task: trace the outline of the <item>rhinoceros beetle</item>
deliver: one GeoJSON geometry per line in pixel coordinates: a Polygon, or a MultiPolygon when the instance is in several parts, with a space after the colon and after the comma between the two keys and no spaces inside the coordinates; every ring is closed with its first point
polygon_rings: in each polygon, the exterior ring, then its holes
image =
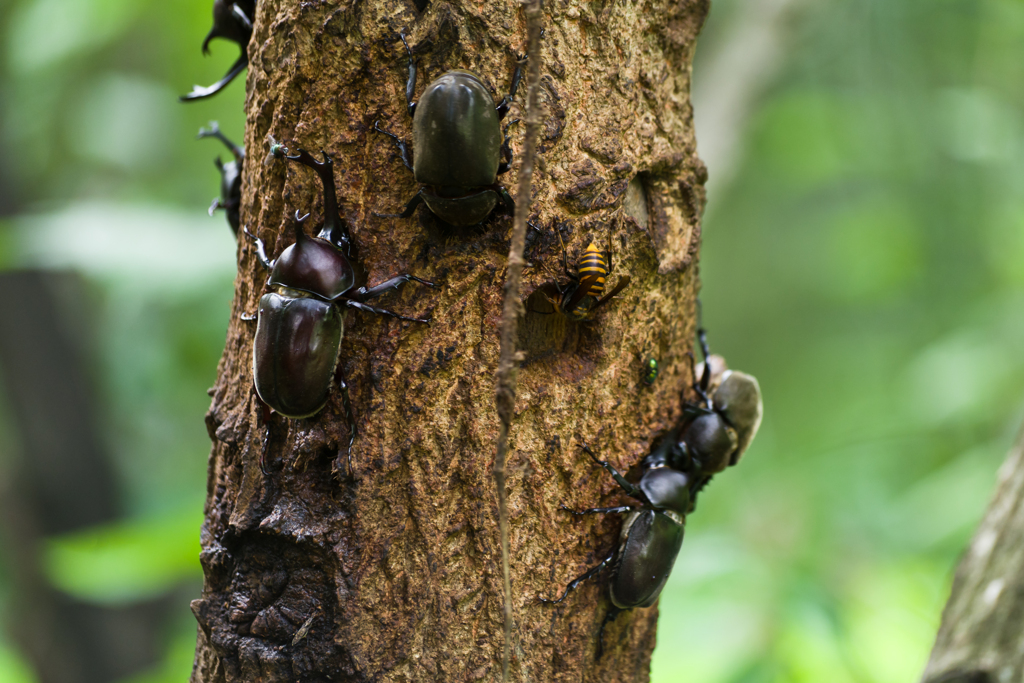
{"type": "Polygon", "coordinates": [[[209,54],[208,45],[213,38],[223,38],[239,44],[242,53],[222,79],[207,87],[195,85],[190,93],[179,97],[181,102],[188,102],[206,98],[219,92],[248,66],[247,46],[252,34],[252,25],[255,15],[256,0],[214,0],[213,11],[213,25],[203,42],[202,49],[204,55],[209,54]]]}
{"type": "Polygon", "coordinates": [[[317,414],[326,403],[334,375],[338,373],[350,431],[349,456],[355,435],[355,422],[348,396],[347,386],[338,364],[346,308],[353,308],[426,324],[429,320],[403,316],[365,303],[411,280],[433,287],[433,283],[408,274],[397,275],[374,287],[357,286],[357,271],[351,260],[352,243],[346,224],[339,215],[331,158],[324,152],[321,163],[301,148],[296,155],[282,154],[288,159],[313,168],[324,185],[324,223],[316,238],[306,235],[297,211],[294,231],[296,240],[273,261],[267,257],[263,242],[243,227],[244,232],[255,243],[259,260],[271,272],[266,284],[267,291],[260,299],[253,353],[254,384],[260,399],[271,408],[288,418],[305,418],[317,414]]]}
{"type": "Polygon", "coordinates": [[[514,214],[515,203],[506,189],[497,183],[497,176],[510,169],[512,155],[506,126],[503,131],[500,123],[508,112],[522,76],[522,60],[517,63],[509,93],[497,106],[480,77],[469,71],[457,69],[446,72],[427,86],[418,103],[413,101],[417,71],[412,51],[402,33],[401,37],[409,58],[406,96],[408,111],[413,120],[413,147],[375,123],[374,129],[392,138],[406,167],[412,171],[421,188],[400,214],[376,214],[383,217],[410,217],[422,201],[440,219],[454,226],[474,225],[487,218],[500,200],[506,213],[514,214]]]}
{"type": "Polygon", "coordinates": [[[709,357],[702,329],[699,336],[705,357],[702,373],[695,373],[694,386],[701,403],[684,403],[683,414],[678,425],[660,440],[642,462],[639,483],[635,485],[626,480],[610,463],[600,460],[584,441],[580,446],[594,462],[604,468],[627,495],[639,501],[639,505],[598,508],[579,511],[561,508],[575,515],[626,513],[617,548],[597,565],[569,583],[561,596],[553,600],[539,598],[544,603],[561,603],[572,590],[607,567],[611,568],[609,591],[612,605],[598,630],[597,657],[603,653],[603,630],[622,610],[653,605],[668,579],[683,540],[686,516],[693,511],[697,495],[715,473],[737,463],[758,430],[763,412],[760,390],[756,378],[743,373],[728,371],[722,357],[709,357]]]}
{"type": "Polygon", "coordinates": [[[211,121],[209,129],[200,129],[197,138],[216,137],[233,153],[234,160],[223,163],[219,155],[215,160],[215,164],[221,174],[221,196],[214,199],[209,208],[209,215],[212,216],[215,210],[221,209],[225,210],[228,223],[236,237],[239,227],[240,216],[239,212],[241,200],[241,176],[242,166],[245,156],[244,148],[236,145],[221,132],[216,121],[211,121]]]}
{"type": "Polygon", "coordinates": [[[758,381],[753,376],[728,369],[723,357],[709,354],[705,331],[701,327],[697,334],[705,362],[695,370],[694,388],[699,398],[699,403],[684,402],[679,438],[663,440],[663,448],[647,456],[654,462],[663,462],[673,468],[699,472],[702,479],[696,482],[694,495],[717,473],[737,464],[757,432],[763,415],[763,405],[758,381]]]}

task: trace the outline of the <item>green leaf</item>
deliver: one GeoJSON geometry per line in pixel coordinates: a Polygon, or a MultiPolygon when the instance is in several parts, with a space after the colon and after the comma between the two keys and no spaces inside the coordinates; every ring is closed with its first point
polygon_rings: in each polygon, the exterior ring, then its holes
{"type": "Polygon", "coordinates": [[[104,603],[121,603],[130,602],[159,594],[182,580],[201,577],[199,531],[202,521],[202,511],[191,508],[164,516],[106,525],[50,539],[46,542],[43,558],[45,572],[54,586],[82,600],[104,603]]]}

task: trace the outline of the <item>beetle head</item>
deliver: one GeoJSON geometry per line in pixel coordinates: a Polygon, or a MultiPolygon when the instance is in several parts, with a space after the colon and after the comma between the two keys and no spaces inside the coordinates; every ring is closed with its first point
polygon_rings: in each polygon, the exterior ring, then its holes
{"type": "MultiPolygon", "coordinates": [[[[737,447],[737,434],[717,412],[712,411],[700,415],[687,426],[680,440],[678,454],[688,460],[692,459],[699,461],[696,468],[704,474],[712,474],[722,471],[730,464],[733,454],[737,447]]],[[[694,462],[676,462],[672,465],[678,469],[689,470],[694,469],[694,462]]]]}
{"type": "Polygon", "coordinates": [[[673,469],[663,467],[650,470],[646,472],[639,483],[639,487],[653,507],[671,510],[684,517],[690,506],[690,487],[691,479],[687,474],[673,469]]]}
{"type": "Polygon", "coordinates": [[[274,287],[282,287],[302,291],[327,301],[333,301],[355,286],[355,275],[351,263],[340,249],[325,240],[308,237],[304,232],[302,223],[308,216],[300,218],[296,212],[295,235],[295,243],[284,250],[278,259],[267,283],[274,287]]]}

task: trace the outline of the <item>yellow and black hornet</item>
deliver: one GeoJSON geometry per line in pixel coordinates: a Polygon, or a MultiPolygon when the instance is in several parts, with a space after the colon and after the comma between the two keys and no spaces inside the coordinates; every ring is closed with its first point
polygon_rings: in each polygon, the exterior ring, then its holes
{"type": "Polygon", "coordinates": [[[579,321],[584,320],[592,313],[611,299],[630,283],[630,277],[626,275],[620,278],[615,287],[608,293],[604,294],[608,275],[612,269],[611,249],[604,253],[598,249],[594,242],[590,243],[576,263],[575,274],[568,267],[567,252],[560,233],[556,228],[563,251],[563,270],[571,282],[565,286],[554,283],[559,295],[557,300],[550,297],[551,303],[561,310],[570,320],[579,321]]]}

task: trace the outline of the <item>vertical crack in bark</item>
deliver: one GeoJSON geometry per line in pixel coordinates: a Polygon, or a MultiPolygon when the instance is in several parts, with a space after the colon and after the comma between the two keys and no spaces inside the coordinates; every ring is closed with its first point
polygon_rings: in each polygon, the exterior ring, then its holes
{"type": "Polygon", "coordinates": [[[529,0],[525,5],[528,42],[526,129],[523,154],[518,177],[517,200],[504,294],[503,312],[500,327],[500,355],[496,378],[496,405],[500,421],[495,462],[493,472],[498,497],[500,542],[502,559],[504,635],[502,666],[502,682],[508,682],[512,624],[512,601],[510,577],[508,518],[505,472],[508,444],[508,436],[514,411],[516,384],[516,368],[521,359],[516,350],[517,324],[523,309],[520,295],[527,223],[531,207],[532,178],[541,121],[537,111],[540,70],[541,0],[529,0]]]}

